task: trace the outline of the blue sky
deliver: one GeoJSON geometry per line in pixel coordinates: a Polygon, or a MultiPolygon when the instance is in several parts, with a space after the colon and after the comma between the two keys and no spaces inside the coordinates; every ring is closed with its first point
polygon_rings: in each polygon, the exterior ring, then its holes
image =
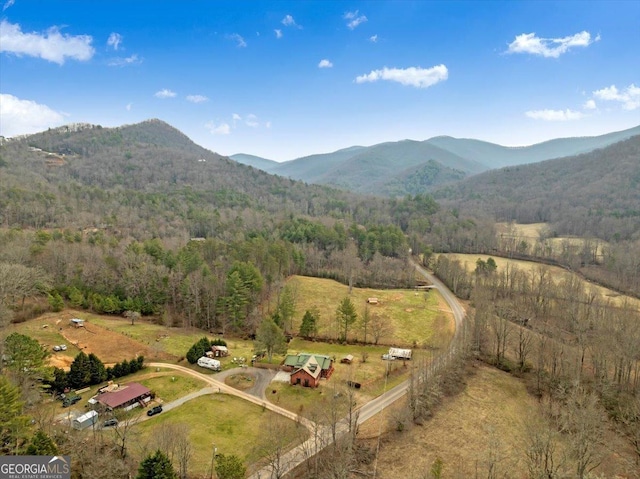
{"type": "Polygon", "coordinates": [[[327,1],[266,2],[256,1],[89,1],[4,0],[0,17],[0,135],[10,137],[78,121],[117,127],[155,117],[168,122],[205,147],[222,154],[248,153],[280,161],[346,147],[406,139],[423,140],[439,135],[480,139],[510,146],[531,144],[557,137],[596,135],[640,125],[640,1],[429,2],[387,1],[357,2],[327,1]]]}

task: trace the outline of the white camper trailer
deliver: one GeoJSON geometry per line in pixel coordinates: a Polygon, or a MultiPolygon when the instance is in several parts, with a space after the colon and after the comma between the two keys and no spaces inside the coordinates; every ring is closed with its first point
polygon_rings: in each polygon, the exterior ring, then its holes
{"type": "Polygon", "coordinates": [[[199,358],[197,362],[198,366],[205,368],[211,369],[215,371],[220,371],[221,369],[221,364],[218,360],[204,356],[200,358],[199,358]]]}

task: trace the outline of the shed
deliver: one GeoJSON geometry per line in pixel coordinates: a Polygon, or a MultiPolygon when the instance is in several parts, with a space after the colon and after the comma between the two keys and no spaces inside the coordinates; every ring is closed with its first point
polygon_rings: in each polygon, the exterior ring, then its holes
{"type": "Polygon", "coordinates": [[[214,357],[225,357],[229,355],[229,351],[227,347],[228,346],[218,345],[214,345],[210,347],[214,357]]]}
{"type": "Polygon", "coordinates": [[[78,318],[73,318],[70,320],[70,324],[76,327],[83,327],[84,325],[85,320],[78,318]]]}
{"type": "Polygon", "coordinates": [[[378,304],[378,298],[374,297],[371,297],[367,299],[367,303],[370,304],[378,304]]]}
{"type": "Polygon", "coordinates": [[[340,361],[340,362],[344,364],[350,364],[353,362],[354,356],[350,354],[346,356],[340,361]]]}
{"type": "Polygon", "coordinates": [[[72,427],[75,429],[80,430],[84,429],[93,425],[97,422],[98,414],[95,410],[92,410],[80,416],[73,420],[72,427]]]}
{"type": "Polygon", "coordinates": [[[410,349],[404,349],[391,347],[389,350],[389,356],[394,358],[397,359],[410,360],[412,355],[412,350],[410,349]]]}

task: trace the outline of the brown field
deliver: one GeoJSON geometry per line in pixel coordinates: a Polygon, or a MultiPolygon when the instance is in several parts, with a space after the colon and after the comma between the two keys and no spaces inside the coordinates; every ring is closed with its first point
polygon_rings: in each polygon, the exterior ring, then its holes
{"type": "MultiPolygon", "coordinates": [[[[393,422],[394,410],[386,411],[362,426],[359,435],[366,446],[375,452],[380,436],[380,449],[377,462],[377,476],[383,478],[399,477],[409,479],[419,479],[430,477],[430,469],[437,456],[444,462],[443,478],[462,478],[487,477],[487,461],[492,444],[496,449],[499,461],[496,477],[528,478],[524,451],[528,421],[542,418],[537,400],[528,394],[524,382],[504,372],[479,363],[474,365],[474,374],[469,378],[464,391],[455,397],[445,401],[432,418],[422,426],[413,426],[403,432],[384,432],[393,422]],[[397,460],[401,457],[412,458],[406,461],[397,460]]],[[[619,477],[639,477],[623,474],[632,470],[630,451],[621,439],[609,430],[606,439],[608,449],[600,467],[594,471],[608,478],[619,477]]]]}
{"type": "MultiPolygon", "coordinates": [[[[522,240],[526,241],[529,246],[528,253],[532,253],[532,248],[534,244],[540,241],[541,237],[545,232],[548,236],[549,225],[545,223],[522,224],[501,222],[503,223],[496,223],[496,230],[499,238],[514,238],[518,243],[522,240]]],[[[557,236],[559,237],[546,237],[543,241],[542,246],[544,247],[545,255],[558,256],[567,251],[577,252],[581,250],[587,241],[591,241],[592,245],[597,244],[596,256],[601,259],[603,254],[602,250],[608,243],[600,239],[588,240],[584,238],[569,236],[557,236]]]]}
{"type": "MultiPolygon", "coordinates": [[[[531,261],[527,261],[511,259],[487,255],[461,254],[446,254],[447,257],[459,260],[466,268],[470,272],[475,270],[477,260],[481,259],[485,261],[490,257],[494,259],[498,268],[498,273],[508,267],[516,267],[520,270],[530,273],[535,271],[541,267],[548,268],[557,284],[558,283],[576,274],[559,267],[544,265],[531,261]]],[[[586,290],[592,290],[596,292],[602,300],[608,301],[615,306],[620,306],[625,303],[640,309],[640,300],[619,293],[609,289],[592,283],[581,278],[579,278],[583,283],[586,290]]]]}
{"type": "Polygon", "coordinates": [[[15,331],[35,338],[51,352],[50,363],[55,366],[62,367],[68,367],[79,352],[83,350],[86,354],[94,353],[107,365],[142,355],[148,360],[170,360],[175,358],[168,354],[157,350],[141,342],[93,323],[88,315],[83,312],[67,310],[59,313],[49,313],[23,323],[13,324],[7,328],[9,334],[15,331]],[[69,324],[69,319],[79,317],[87,320],[84,328],[77,328],[69,324]],[[59,344],[66,344],[68,349],[61,352],[53,352],[51,348],[59,344]]]}

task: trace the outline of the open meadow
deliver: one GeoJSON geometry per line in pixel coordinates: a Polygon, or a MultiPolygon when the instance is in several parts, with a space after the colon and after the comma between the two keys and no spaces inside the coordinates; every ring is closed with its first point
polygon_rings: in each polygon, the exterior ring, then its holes
{"type": "MultiPolygon", "coordinates": [[[[538,400],[528,394],[524,381],[482,363],[474,363],[472,372],[463,391],[442,404],[433,417],[421,426],[413,426],[402,432],[394,431],[394,408],[390,408],[361,426],[359,436],[364,445],[373,451],[381,444],[377,460],[378,477],[400,477],[408,479],[418,479],[429,477],[432,465],[437,457],[443,461],[443,477],[454,478],[486,477],[491,458],[495,460],[494,477],[527,477],[525,449],[528,443],[528,435],[533,423],[544,420],[538,400]],[[411,461],[400,461],[398,457],[411,457],[411,461]]],[[[594,471],[604,477],[634,477],[631,451],[621,438],[611,431],[606,432],[607,449],[601,465],[594,471]],[[615,476],[623,471],[631,474],[615,476]]],[[[560,450],[566,449],[566,443],[560,442],[560,450]]]]}
{"type": "MultiPolygon", "coordinates": [[[[440,294],[435,290],[420,291],[395,289],[385,290],[354,287],[349,295],[349,287],[333,280],[300,276],[292,276],[287,284],[294,289],[296,297],[296,306],[292,330],[298,332],[305,311],[316,307],[320,314],[320,320],[317,336],[334,339],[339,335],[335,319],[338,305],[348,295],[356,308],[357,313],[360,319],[367,307],[371,316],[382,320],[384,330],[379,339],[379,343],[401,347],[428,347],[437,348],[449,343],[454,331],[452,315],[448,306],[440,294]],[[368,298],[377,298],[377,304],[367,304],[368,298]]],[[[351,327],[348,337],[351,340],[363,341],[363,331],[357,322],[351,327]]],[[[373,342],[372,330],[369,330],[367,341],[373,342]]]]}

